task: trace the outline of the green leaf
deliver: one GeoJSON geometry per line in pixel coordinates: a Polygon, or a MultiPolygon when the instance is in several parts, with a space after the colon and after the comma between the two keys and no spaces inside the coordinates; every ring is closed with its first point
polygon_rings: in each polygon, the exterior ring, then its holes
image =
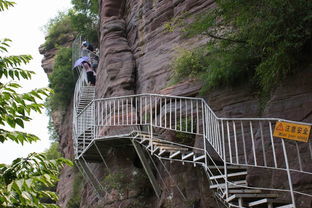
{"type": "Polygon", "coordinates": [[[15,121],[20,127],[24,128],[24,123],[22,119],[15,119],[15,121]]]}

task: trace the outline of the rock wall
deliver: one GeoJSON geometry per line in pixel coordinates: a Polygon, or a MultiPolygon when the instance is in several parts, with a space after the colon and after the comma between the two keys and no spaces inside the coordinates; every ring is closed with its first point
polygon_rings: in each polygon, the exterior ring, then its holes
{"type": "MultiPolygon", "coordinates": [[[[209,10],[215,3],[211,0],[100,0],[100,16],[101,20],[100,29],[101,33],[100,40],[100,61],[97,73],[96,95],[98,98],[152,92],[164,94],[191,96],[197,96],[202,84],[195,80],[188,80],[169,87],[168,82],[172,73],[170,65],[177,52],[177,48],[192,48],[209,41],[205,38],[199,37],[188,39],[183,38],[179,32],[168,32],[163,25],[168,21],[185,13],[194,14],[209,10]]],[[[199,168],[172,163],[164,164],[170,175],[166,172],[162,164],[158,163],[159,167],[162,171],[163,179],[158,179],[164,190],[160,200],[153,195],[149,182],[143,179],[143,186],[128,188],[126,194],[120,194],[115,190],[111,190],[102,201],[94,200],[92,187],[86,183],[81,193],[82,199],[80,207],[87,207],[91,204],[106,208],[129,207],[145,207],[158,208],[179,207],[183,208],[196,207],[200,208],[217,207],[215,200],[209,188],[207,178],[199,168]]],[[[286,81],[273,91],[271,98],[265,106],[261,106],[257,94],[248,86],[241,86],[229,89],[218,89],[210,92],[204,97],[219,117],[277,117],[301,121],[312,122],[312,71],[310,67],[286,81]]],[[[137,157],[132,149],[120,150],[112,149],[106,155],[109,170],[98,164],[92,164],[94,171],[103,178],[109,177],[111,173],[115,173],[121,170],[133,180],[135,179],[135,173],[141,169],[137,163],[137,157]]],[[[64,168],[58,188],[61,207],[65,207],[70,197],[74,171],[70,168],[64,168]]],[[[70,125],[61,125],[62,138],[61,142],[62,150],[68,157],[72,157],[70,125]]],[[[265,181],[258,179],[259,172],[251,170],[248,179],[250,183],[260,184],[265,181]]],[[[272,183],[277,180],[278,175],[268,175],[272,183]]],[[[299,178],[295,178],[295,182],[299,187],[303,182],[299,178]]],[[[301,207],[310,207],[312,201],[307,201],[307,205],[301,207]]],[[[70,113],[68,112],[66,122],[70,122],[70,113]]],[[[310,178],[303,180],[311,183],[310,178]]]]}

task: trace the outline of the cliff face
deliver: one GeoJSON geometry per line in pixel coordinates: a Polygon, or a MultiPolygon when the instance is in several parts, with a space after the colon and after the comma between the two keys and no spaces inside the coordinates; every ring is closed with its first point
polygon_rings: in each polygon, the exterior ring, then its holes
{"type": "MultiPolygon", "coordinates": [[[[194,80],[190,80],[168,87],[168,82],[172,73],[170,65],[177,52],[176,48],[192,48],[209,41],[203,37],[188,39],[183,38],[179,32],[168,32],[164,26],[166,22],[185,13],[192,14],[197,14],[214,6],[214,2],[209,0],[100,0],[101,33],[100,46],[100,61],[97,74],[96,94],[97,98],[151,92],[165,94],[191,96],[197,96],[202,83],[194,80]]],[[[142,179],[142,185],[128,187],[124,190],[112,189],[102,201],[94,200],[93,189],[89,184],[85,184],[84,188],[81,193],[82,198],[80,207],[88,207],[92,204],[107,208],[128,207],[153,207],[157,208],[176,207],[199,207],[204,208],[217,206],[209,187],[206,175],[198,168],[172,163],[164,163],[165,169],[161,164],[157,164],[162,171],[163,178],[158,180],[165,190],[159,200],[154,196],[148,181],[142,179]]],[[[265,106],[261,106],[257,94],[247,86],[242,86],[229,89],[218,89],[210,92],[204,97],[219,117],[277,117],[299,121],[312,122],[312,72],[310,67],[285,81],[276,89],[272,93],[271,98],[265,106]]],[[[106,154],[108,170],[101,164],[92,164],[93,171],[103,178],[108,178],[119,171],[128,176],[130,181],[135,181],[137,172],[143,171],[137,163],[137,158],[133,149],[122,149],[120,150],[113,150],[106,154]]],[[[61,197],[59,202],[60,206],[65,208],[71,194],[71,188],[75,172],[70,168],[65,168],[61,176],[61,180],[58,186],[58,191],[61,197]]],[[[67,157],[72,157],[71,122],[71,113],[67,112],[66,118],[60,126],[62,150],[67,157]]],[[[259,172],[251,170],[248,179],[251,184],[260,184],[266,181],[277,184],[279,175],[270,175],[266,178],[259,178],[259,172]]],[[[302,179],[298,177],[293,179],[299,187],[305,181],[311,179],[302,179]]],[[[311,201],[306,201],[308,204],[300,207],[310,207],[311,201]]],[[[130,183],[127,179],[124,183],[130,183]]]]}

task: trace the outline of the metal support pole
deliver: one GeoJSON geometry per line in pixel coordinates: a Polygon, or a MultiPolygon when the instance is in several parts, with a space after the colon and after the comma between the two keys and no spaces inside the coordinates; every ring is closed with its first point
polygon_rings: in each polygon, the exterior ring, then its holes
{"type": "Polygon", "coordinates": [[[288,159],[287,152],[284,139],[282,139],[282,144],[283,150],[285,161],[286,169],[288,178],[289,186],[292,202],[293,208],[296,208],[296,206],[294,194],[292,181],[291,177],[291,173],[290,172],[288,159]]]}
{"type": "Polygon", "coordinates": [[[99,153],[102,160],[104,164],[108,171],[109,173],[110,171],[110,170],[101,152],[96,143],[96,141],[94,141],[94,144],[98,152],[99,153]]]}
{"type": "Polygon", "coordinates": [[[101,184],[96,177],[92,172],[92,171],[88,165],[87,162],[83,156],[82,157],[83,163],[82,161],[81,166],[85,169],[86,173],[90,173],[88,175],[90,179],[90,180],[93,185],[95,189],[98,193],[99,196],[104,196],[103,191],[104,190],[101,184]]]}
{"type": "Polygon", "coordinates": [[[137,154],[138,155],[142,165],[149,179],[157,197],[160,198],[161,196],[161,190],[158,183],[148,162],[147,158],[146,158],[143,150],[141,146],[133,140],[131,140],[134,148],[137,154]]]}

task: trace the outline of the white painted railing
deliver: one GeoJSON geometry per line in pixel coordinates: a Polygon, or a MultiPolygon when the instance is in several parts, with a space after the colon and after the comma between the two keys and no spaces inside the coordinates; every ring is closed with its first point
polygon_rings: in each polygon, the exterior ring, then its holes
{"type": "MultiPolygon", "coordinates": [[[[226,170],[228,165],[237,165],[249,167],[262,168],[283,171],[287,176],[288,188],[262,187],[257,187],[265,190],[288,191],[292,199],[293,206],[295,207],[295,195],[299,194],[312,197],[309,193],[294,189],[292,181],[293,174],[296,173],[312,175],[312,147],[311,140],[307,143],[305,143],[273,137],[272,132],[277,121],[287,121],[282,119],[272,118],[218,118],[203,99],[186,97],[172,96],[152,94],[139,94],[141,95],[126,96],[98,99],[93,100],[77,117],[77,127],[75,135],[78,136],[92,127],[94,131],[94,139],[103,138],[149,127],[149,130],[154,131],[160,129],[199,135],[203,138],[203,148],[206,154],[206,158],[203,166],[211,175],[212,173],[208,168],[208,160],[217,167],[216,163],[222,161],[226,170]],[[218,158],[213,158],[210,146],[214,149],[217,154],[218,158]]],[[[219,188],[220,195],[228,195],[227,186],[225,189],[219,188]]],[[[232,183],[227,179],[227,174],[225,170],[225,179],[228,184],[232,183]]],[[[296,122],[299,124],[312,125],[309,123],[304,123],[296,122]]]]}

